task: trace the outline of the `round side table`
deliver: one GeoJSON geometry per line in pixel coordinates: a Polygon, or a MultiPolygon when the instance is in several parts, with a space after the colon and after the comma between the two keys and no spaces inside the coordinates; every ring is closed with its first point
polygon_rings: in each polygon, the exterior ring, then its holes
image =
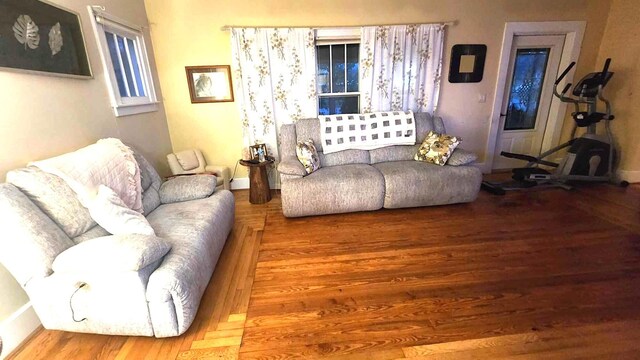
{"type": "Polygon", "coordinates": [[[240,164],[249,168],[250,190],[250,195],[249,200],[251,204],[262,204],[270,201],[272,198],[267,174],[267,170],[269,165],[273,164],[273,160],[267,160],[262,162],[256,163],[249,162],[241,159],[240,164]]]}

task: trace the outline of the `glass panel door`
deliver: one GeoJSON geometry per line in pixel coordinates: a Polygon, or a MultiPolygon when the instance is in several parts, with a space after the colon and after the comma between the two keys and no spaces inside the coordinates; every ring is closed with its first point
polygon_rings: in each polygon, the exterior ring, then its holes
{"type": "Polygon", "coordinates": [[[528,49],[517,49],[506,117],[504,125],[504,130],[527,130],[535,128],[538,111],[550,50],[550,48],[532,48],[528,49]]]}

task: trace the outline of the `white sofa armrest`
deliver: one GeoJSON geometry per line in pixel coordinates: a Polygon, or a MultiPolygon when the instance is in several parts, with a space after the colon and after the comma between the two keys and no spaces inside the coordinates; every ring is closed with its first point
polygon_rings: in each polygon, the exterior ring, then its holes
{"type": "Polygon", "coordinates": [[[171,245],[166,241],[155,236],[134,234],[114,235],[97,238],[83,242],[68,249],[59,254],[54,261],[52,267],[54,272],[92,272],[137,271],[157,261],[169,252],[171,245]]]}

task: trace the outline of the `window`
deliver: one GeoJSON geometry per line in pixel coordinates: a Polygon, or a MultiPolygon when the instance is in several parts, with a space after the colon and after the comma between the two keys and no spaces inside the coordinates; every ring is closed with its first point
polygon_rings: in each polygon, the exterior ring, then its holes
{"type": "Polygon", "coordinates": [[[360,99],[359,86],[359,30],[347,29],[318,29],[316,46],[317,64],[318,110],[319,115],[354,113],[359,113],[359,103],[360,99]]]}
{"type": "Polygon", "coordinates": [[[92,15],[94,27],[105,71],[105,75],[110,92],[112,105],[116,116],[122,116],[154,111],[157,111],[157,102],[149,65],[143,34],[141,28],[127,23],[103,12],[90,7],[89,10],[92,15]]]}

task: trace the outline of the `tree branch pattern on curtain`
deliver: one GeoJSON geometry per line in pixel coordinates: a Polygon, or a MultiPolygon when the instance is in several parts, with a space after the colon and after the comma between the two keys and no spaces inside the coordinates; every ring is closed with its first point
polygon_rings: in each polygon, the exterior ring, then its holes
{"type": "Polygon", "coordinates": [[[291,123],[303,118],[316,117],[317,111],[315,35],[311,28],[235,28],[231,32],[232,54],[234,61],[234,84],[236,101],[241,117],[245,146],[252,145],[257,142],[266,143],[269,154],[278,158],[277,131],[282,124],[291,123]]]}
{"type": "Polygon", "coordinates": [[[408,25],[363,27],[360,49],[360,91],[362,95],[361,106],[361,112],[405,110],[434,113],[437,106],[441,80],[442,56],[444,37],[444,25],[436,24],[425,24],[421,25],[408,25]]]}

